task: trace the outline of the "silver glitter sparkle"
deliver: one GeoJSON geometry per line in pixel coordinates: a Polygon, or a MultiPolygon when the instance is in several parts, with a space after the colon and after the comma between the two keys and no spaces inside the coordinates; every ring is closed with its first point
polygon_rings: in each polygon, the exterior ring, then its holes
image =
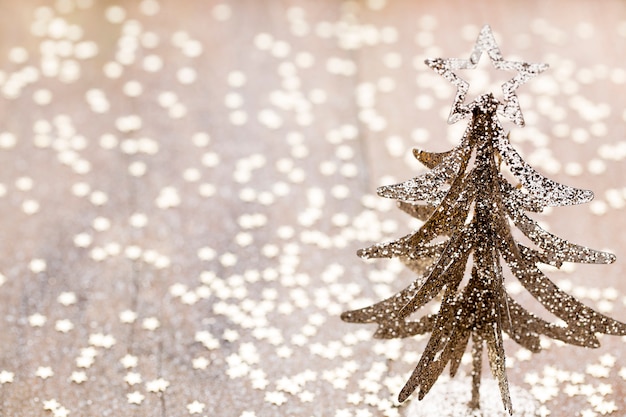
{"type": "Polygon", "coordinates": [[[419,362],[399,395],[399,401],[405,401],[415,390],[420,400],[427,394],[449,363],[451,377],[456,374],[467,346],[471,339],[472,373],[472,397],[468,406],[478,409],[483,351],[486,346],[490,368],[498,384],[504,409],[513,414],[506,373],[503,332],[533,353],[541,350],[540,335],[583,347],[599,347],[596,333],[626,335],[626,325],[592,310],[558,288],[536,265],[542,263],[560,267],[563,262],[596,263],[613,263],[616,256],[571,243],[542,229],[526,212],[538,212],[547,206],[562,206],[587,202],[593,198],[592,192],[559,184],[541,175],[522,160],[505,135],[497,115],[500,113],[522,126],[523,120],[514,92],[517,87],[545,69],[545,65],[503,61],[489,27],[485,26],[482,30],[470,59],[429,60],[429,65],[458,87],[450,122],[472,115],[459,147],[441,154],[415,150],[413,155],[431,171],[399,184],[379,188],[378,195],[399,200],[399,207],[412,216],[425,221],[420,229],[399,239],[362,249],[357,254],[364,258],[399,258],[419,276],[405,289],[389,298],[371,306],[344,313],[342,319],[349,322],[378,323],[376,338],[395,338],[432,333],[419,362]],[[467,105],[462,104],[469,85],[453,73],[453,69],[474,68],[482,52],[487,52],[497,69],[517,69],[518,75],[503,85],[505,103],[500,103],[490,94],[484,94],[467,105]],[[526,310],[508,294],[504,285],[505,268],[551,313],[563,321],[563,325],[548,322],[526,310]],[[438,312],[414,319],[413,314],[437,296],[440,303],[438,312]],[[514,239],[511,228],[514,224],[534,246],[526,246],[514,239]],[[501,171],[502,161],[520,184],[512,186],[501,171]],[[465,285],[461,286],[468,264],[472,269],[465,285]]]}
{"type": "Polygon", "coordinates": [[[547,64],[510,61],[504,60],[489,26],[485,25],[482,29],[469,59],[451,58],[447,59],[439,58],[426,60],[426,64],[458,88],[448,121],[452,124],[472,114],[472,110],[477,104],[478,98],[470,103],[464,104],[465,99],[470,84],[452,71],[463,69],[475,69],[483,52],[487,53],[494,67],[499,70],[510,70],[519,72],[516,76],[502,85],[502,90],[504,98],[504,103],[498,103],[498,112],[518,125],[523,126],[524,122],[518,99],[515,93],[517,88],[548,68],[547,64]]]}

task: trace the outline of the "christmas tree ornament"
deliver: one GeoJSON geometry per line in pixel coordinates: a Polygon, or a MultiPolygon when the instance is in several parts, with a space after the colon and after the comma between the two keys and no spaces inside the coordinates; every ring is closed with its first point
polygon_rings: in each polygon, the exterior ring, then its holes
{"type": "Polygon", "coordinates": [[[357,254],[363,258],[398,258],[417,275],[415,281],[398,293],[374,305],[341,314],[344,321],[359,323],[377,323],[376,338],[401,338],[430,332],[430,337],[418,364],[399,394],[399,401],[404,402],[415,390],[419,399],[424,398],[448,364],[451,377],[456,374],[467,346],[471,344],[472,370],[471,408],[478,408],[483,352],[486,346],[489,367],[498,384],[505,411],[513,412],[506,372],[503,332],[522,346],[535,353],[541,350],[540,335],[574,345],[598,348],[597,333],[626,336],[626,325],[591,309],[557,287],[537,265],[544,264],[560,267],[563,262],[606,264],[616,261],[614,255],[571,243],[544,230],[527,212],[540,212],[546,207],[586,203],[592,200],[593,192],[563,185],[546,178],[526,163],[512,145],[499,120],[500,115],[523,127],[524,121],[516,94],[517,88],[546,69],[547,65],[503,60],[490,28],[484,26],[469,59],[434,59],[425,61],[427,65],[458,88],[448,123],[470,118],[468,126],[458,146],[447,152],[413,151],[415,158],[429,169],[427,173],[398,184],[380,187],[377,191],[380,196],[398,200],[399,209],[424,222],[419,230],[398,239],[359,250],[357,254]],[[496,100],[491,93],[483,94],[466,105],[465,100],[469,84],[454,71],[475,68],[484,52],[497,70],[515,70],[518,74],[502,85],[503,101],[496,100]],[[507,293],[504,283],[506,275],[513,277],[560,322],[550,322],[527,310],[507,293]],[[414,314],[429,302],[439,299],[438,312],[414,318],[414,314]],[[512,227],[518,229],[528,240],[523,242],[513,237],[512,227]]]}

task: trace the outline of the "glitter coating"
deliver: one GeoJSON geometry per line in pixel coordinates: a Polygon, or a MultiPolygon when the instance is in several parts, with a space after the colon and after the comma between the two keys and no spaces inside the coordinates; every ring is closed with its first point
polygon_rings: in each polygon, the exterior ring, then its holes
{"type": "Polygon", "coordinates": [[[509,61],[504,60],[489,26],[485,25],[482,29],[469,59],[452,58],[448,59],[439,58],[426,60],[426,64],[458,88],[448,122],[453,123],[472,115],[472,109],[479,105],[480,97],[468,104],[463,104],[469,88],[469,83],[458,76],[452,71],[463,69],[475,69],[483,52],[487,53],[495,68],[499,70],[509,70],[519,72],[516,76],[502,85],[502,90],[504,97],[504,103],[498,103],[498,113],[504,116],[522,127],[524,122],[518,99],[515,93],[517,88],[548,68],[547,64],[509,61]]]}
{"type": "Polygon", "coordinates": [[[513,410],[506,373],[506,358],[503,346],[503,332],[533,353],[541,350],[540,335],[583,347],[599,347],[596,333],[626,336],[626,325],[591,309],[557,287],[536,265],[542,263],[560,267],[563,262],[596,263],[608,264],[615,261],[614,255],[573,244],[544,230],[524,212],[538,212],[548,206],[562,206],[587,202],[593,198],[592,192],[559,184],[543,176],[525,163],[504,134],[497,114],[502,114],[522,126],[523,120],[514,92],[518,86],[545,69],[545,65],[503,61],[489,27],[484,26],[469,60],[430,60],[427,64],[459,88],[450,118],[452,122],[469,115],[471,119],[460,144],[450,152],[436,153],[415,150],[413,155],[431,171],[408,181],[377,189],[380,196],[399,200],[399,208],[425,222],[419,230],[398,239],[359,250],[358,255],[364,258],[399,258],[419,277],[402,291],[372,306],[343,313],[342,319],[349,322],[378,324],[376,338],[398,338],[427,333],[431,334],[420,360],[399,395],[399,401],[404,401],[415,391],[420,400],[428,393],[449,363],[451,377],[456,374],[467,346],[471,339],[472,373],[472,398],[468,406],[478,409],[483,351],[486,347],[490,369],[498,384],[504,409],[512,414],[513,410]],[[500,103],[490,94],[484,94],[468,105],[463,104],[468,84],[451,72],[455,69],[473,68],[482,52],[487,52],[497,69],[515,69],[519,74],[503,85],[506,103],[500,103]],[[524,288],[552,314],[565,323],[551,323],[526,310],[508,294],[504,285],[506,267],[524,288]],[[440,300],[438,312],[415,319],[412,315],[438,296],[440,300]],[[514,224],[535,246],[528,246],[514,239],[511,228],[514,224]],[[500,170],[503,161],[520,185],[512,186],[500,170]],[[466,284],[461,286],[468,264],[472,269],[466,284]]]}

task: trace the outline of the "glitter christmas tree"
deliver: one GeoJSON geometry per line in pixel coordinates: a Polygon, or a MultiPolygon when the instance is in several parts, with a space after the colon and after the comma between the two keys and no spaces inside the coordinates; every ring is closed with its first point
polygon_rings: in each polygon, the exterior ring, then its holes
{"type": "Polygon", "coordinates": [[[357,252],[363,258],[397,258],[418,275],[417,279],[402,291],[372,306],[344,313],[342,319],[349,322],[378,323],[375,338],[398,338],[430,333],[430,338],[418,364],[399,394],[399,401],[404,402],[416,389],[419,400],[424,397],[448,365],[451,376],[456,374],[462,357],[471,339],[472,373],[472,391],[471,408],[478,408],[483,352],[486,346],[490,369],[498,384],[504,408],[513,414],[506,373],[503,331],[522,346],[534,352],[540,351],[540,335],[575,345],[586,347],[599,347],[596,333],[626,335],[626,325],[594,311],[560,289],[537,267],[538,263],[559,267],[565,262],[609,264],[615,261],[614,255],[573,244],[544,230],[526,212],[542,212],[545,207],[581,204],[592,200],[594,193],[557,183],[543,176],[527,164],[512,146],[499,121],[498,114],[521,126],[525,125],[515,91],[518,87],[546,69],[546,64],[504,61],[489,26],[484,26],[469,59],[435,59],[426,61],[427,65],[458,88],[449,119],[450,124],[469,116],[469,124],[458,146],[448,152],[438,153],[414,150],[414,157],[428,168],[429,172],[399,184],[380,187],[377,192],[381,196],[398,200],[400,209],[425,222],[419,230],[396,240],[372,246],[357,252]],[[497,101],[491,93],[481,95],[468,104],[464,103],[469,84],[455,74],[454,70],[475,69],[483,52],[487,54],[496,69],[517,71],[517,75],[502,85],[503,102],[497,101]],[[561,322],[550,322],[525,309],[508,294],[504,285],[506,270],[541,304],[561,322]],[[439,296],[439,312],[414,318],[413,313],[439,296]],[[529,241],[522,243],[512,235],[512,227],[517,228],[529,241]],[[512,186],[507,177],[519,182],[512,186]],[[508,167],[508,173],[503,171],[502,162],[508,167]]]}

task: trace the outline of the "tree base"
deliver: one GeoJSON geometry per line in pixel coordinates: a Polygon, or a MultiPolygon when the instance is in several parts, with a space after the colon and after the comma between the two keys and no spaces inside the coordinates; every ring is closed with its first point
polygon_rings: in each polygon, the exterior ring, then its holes
{"type": "MultiPolygon", "coordinates": [[[[472,409],[469,405],[471,398],[471,379],[467,377],[448,379],[441,378],[421,401],[413,399],[406,409],[405,416],[410,417],[510,417],[509,413],[504,410],[498,387],[495,381],[488,379],[482,381],[480,389],[480,409],[472,409]]],[[[514,412],[513,417],[538,417],[540,406],[528,391],[512,385],[510,391],[514,412]]]]}

